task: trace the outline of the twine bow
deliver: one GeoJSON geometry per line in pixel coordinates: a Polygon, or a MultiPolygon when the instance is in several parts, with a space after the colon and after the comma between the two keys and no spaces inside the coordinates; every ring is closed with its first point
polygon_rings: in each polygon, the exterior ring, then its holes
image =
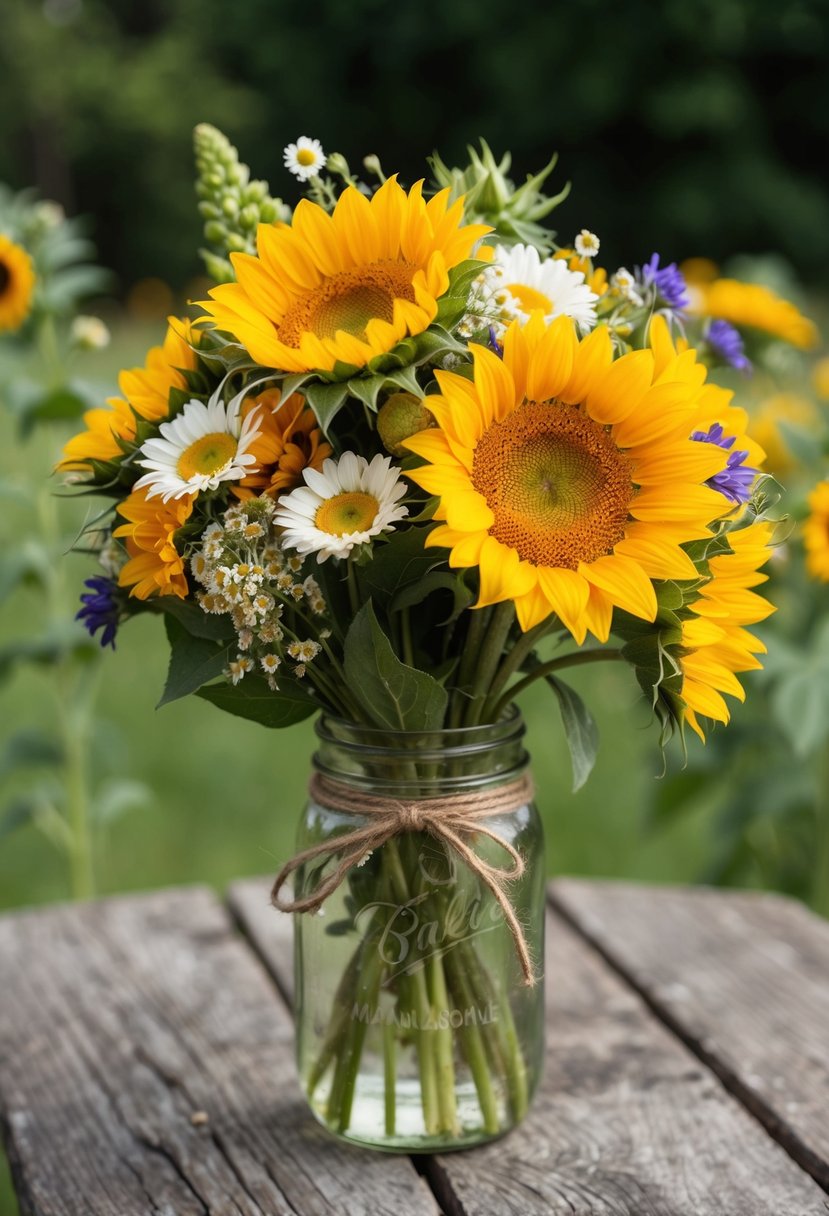
{"type": "Polygon", "coordinates": [[[368,853],[403,832],[426,832],[455,851],[470,871],[486,885],[501,908],[514,941],[525,984],[533,987],[535,976],[526,937],[507,893],[507,884],[521,877],[525,870],[525,862],[519,851],[481,821],[514,810],[532,799],[532,783],[527,776],[487,791],[412,800],[393,800],[380,796],[356,792],[345,784],[315,773],[310,784],[310,794],[320,805],[369,819],[364,826],[299,852],[281,868],[272,886],[271,901],[278,910],[298,913],[314,911],[340,886],[349,871],[363,860],[368,853]],[[337,867],[308,894],[291,900],[281,899],[280,892],[288,877],[307,862],[325,856],[331,857],[342,854],[337,867]],[[478,856],[464,838],[474,833],[484,835],[495,842],[509,857],[511,864],[508,868],[492,865],[478,856]]]}

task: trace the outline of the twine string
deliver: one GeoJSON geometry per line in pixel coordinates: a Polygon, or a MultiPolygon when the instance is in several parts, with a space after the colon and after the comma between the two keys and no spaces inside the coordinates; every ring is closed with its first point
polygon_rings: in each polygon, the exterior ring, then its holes
{"type": "Polygon", "coordinates": [[[300,851],[281,868],[272,886],[271,903],[282,912],[315,912],[341,884],[350,870],[372,851],[404,832],[425,832],[446,845],[489,890],[501,908],[516,949],[525,985],[534,986],[535,977],[527,940],[507,891],[508,884],[522,876],[526,867],[521,853],[482,821],[497,815],[509,813],[531,800],[534,788],[528,775],[489,790],[441,797],[400,800],[355,791],[345,783],[315,773],[310,782],[310,796],[321,805],[369,820],[365,825],[300,851]],[[306,895],[287,900],[279,894],[287,879],[305,863],[318,858],[331,858],[340,855],[339,864],[306,895]],[[488,837],[509,857],[509,866],[497,866],[482,859],[466,840],[475,834],[488,837]]]}

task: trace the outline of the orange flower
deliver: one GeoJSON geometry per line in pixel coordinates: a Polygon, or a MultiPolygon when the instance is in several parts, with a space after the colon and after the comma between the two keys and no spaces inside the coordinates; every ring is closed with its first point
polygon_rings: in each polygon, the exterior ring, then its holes
{"type": "Polygon", "coordinates": [[[114,536],[125,538],[125,546],[130,557],[119,573],[119,586],[131,588],[131,595],[143,600],[155,595],[172,595],[182,599],[187,596],[188,588],[184,562],[175,545],[175,534],[184,524],[192,513],[193,497],[183,497],[164,503],[157,496],[148,502],[146,491],[134,491],[125,501],[117,506],[117,510],[128,522],[115,529],[114,536]]]}
{"type": "Polygon", "coordinates": [[[255,471],[249,474],[232,487],[234,494],[243,500],[264,493],[277,498],[283,493],[302,484],[302,472],[306,468],[321,470],[323,461],[332,454],[332,448],[324,439],[314,414],[299,394],[293,394],[282,402],[278,389],[272,388],[249,398],[243,405],[242,418],[261,406],[260,431],[249,450],[256,459],[255,471]]]}
{"type": "Polygon", "coordinates": [[[191,321],[169,317],[167,333],[162,345],[149,350],[144,366],[122,371],[119,377],[119,385],[124,398],[108,398],[108,406],[87,411],[83,416],[86,430],[70,439],[64,448],[63,456],[57,467],[61,471],[89,469],[91,461],[119,460],[123,454],[121,443],[134,441],[136,433],[136,415],[153,422],[167,417],[170,390],[174,388],[186,388],[185,371],[196,367],[197,357],[191,346],[191,321]]]}

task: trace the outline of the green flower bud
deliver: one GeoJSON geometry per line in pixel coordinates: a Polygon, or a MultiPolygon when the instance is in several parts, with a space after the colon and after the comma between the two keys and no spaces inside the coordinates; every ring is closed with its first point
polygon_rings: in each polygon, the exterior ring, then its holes
{"type": "Polygon", "coordinates": [[[383,445],[390,454],[398,458],[408,454],[408,449],[402,446],[404,440],[423,430],[436,426],[436,420],[424,401],[407,392],[399,392],[389,397],[378,412],[377,419],[377,431],[383,445]]]}
{"type": "Polygon", "coordinates": [[[259,209],[254,203],[248,203],[239,214],[238,219],[240,226],[248,230],[253,229],[259,224],[259,209]]]}
{"type": "Polygon", "coordinates": [[[219,246],[225,244],[227,229],[218,219],[207,223],[204,228],[205,238],[212,244],[219,246]]]}
{"type": "Polygon", "coordinates": [[[235,219],[239,213],[239,203],[234,197],[228,195],[223,199],[222,206],[223,214],[230,219],[235,219]]]}

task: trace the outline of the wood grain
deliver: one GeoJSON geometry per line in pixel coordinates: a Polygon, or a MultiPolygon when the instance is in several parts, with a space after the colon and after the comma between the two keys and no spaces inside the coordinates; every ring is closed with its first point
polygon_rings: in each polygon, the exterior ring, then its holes
{"type": "Polygon", "coordinates": [[[436,1202],[408,1159],[367,1154],[337,1143],[312,1121],[294,1078],[292,1022],[282,999],[212,893],[192,888],[0,918],[0,1112],[23,1216],[329,1216],[334,1213],[364,1216],[439,1216],[436,1202]]]}
{"type": "Polygon", "coordinates": [[[570,881],[555,882],[551,893],[556,905],[586,934],[646,998],[662,1019],[674,1029],[815,1178],[829,1190],[829,925],[796,902],[774,894],[714,891],[698,888],[642,888],[623,884],[570,881]]]}
{"type": "MultiPolygon", "coordinates": [[[[499,1142],[472,1151],[430,1159],[423,1167],[447,1216],[774,1216],[827,1216],[827,1196],[726,1092],[714,1075],[653,1016],[644,1003],[572,929],[551,912],[548,937],[547,972],[548,1040],[545,1077],[530,1114],[520,1128],[499,1142]]],[[[237,883],[229,895],[233,910],[280,985],[290,977],[290,936],[268,907],[265,882],[237,883]]]]}

